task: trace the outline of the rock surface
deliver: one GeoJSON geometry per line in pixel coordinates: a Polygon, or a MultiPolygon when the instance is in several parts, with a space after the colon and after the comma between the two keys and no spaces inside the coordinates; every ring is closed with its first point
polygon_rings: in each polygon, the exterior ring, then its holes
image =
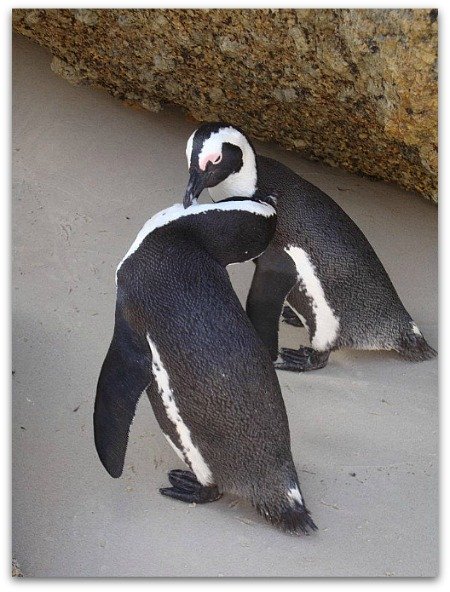
{"type": "Polygon", "coordinates": [[[13,558],[12,561],[12,577],[24,577],[22,572],[18,564],[17,560],[13,558]]]}
{"type": "Polygon", "coordinates": [[[17,9],[13,11],[13,29],[50,48],[54,56],[52,69],[72,83],[95,85],[128,102],[156,112],[167,102],[179,105],[198,121],[221,119],[239,125],[255,138],[272,141],[334,166],[395,182],[437,202],[437,10],[134,10],[122,9],[100,10],[80,9],[49,10],[17,9]]]}

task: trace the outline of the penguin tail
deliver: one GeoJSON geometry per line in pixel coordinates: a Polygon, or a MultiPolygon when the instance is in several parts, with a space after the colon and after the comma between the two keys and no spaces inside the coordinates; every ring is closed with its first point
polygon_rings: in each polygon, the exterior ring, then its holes
{"type": "Polygon", "coordinates": [[[305,506],[298,486],[297,484],[292,487],[287,489],[281,494],[273,498],[271,495],[269,499],[257,500],[254,504],[259,513],[270,523],[288,533],[297,535],[306,534],[318,530],[308,510],[305,506]]]}
{"type": "Polygon", "coordinates": [[[411,328],[402,332],[396,349],[400,356],[409,361],[414,362],[429,360],[437,356],[437,352],[429,345],[415,323],[411,321],[411,328]]]}

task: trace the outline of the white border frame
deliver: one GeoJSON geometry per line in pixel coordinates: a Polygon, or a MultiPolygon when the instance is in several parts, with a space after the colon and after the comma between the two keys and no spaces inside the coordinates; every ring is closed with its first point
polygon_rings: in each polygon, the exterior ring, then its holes
{"type": "MultiPolygon", "coordinates": [[[[440,302],[449,303],[448,277],[444,277],[444,259],[449,251],[448,203],[450,199],[449,164],[442,166],[448,159],[449,118],[444,106],[449,104],[449,61],[448,48],[450,3],[445,0],[399,1],[392,3],[381,1],[377,2],[351,1],[341,2],[331,1],[316,4],[285,1],[279,7],[274,0],[270,2],[192,2],[180,0],[176,2],[157,3],[135,0],[131,6],[124,6],[124,2],[97,0],[94,4],[75,0],[70,2],[40,1],[16,2],[9,0],[3,0],[0,4],[1,17],[0,22],[2,89],[11,89],[11,8],[276,8],[439,8],[440,137],[440,154],[439,193],[441,199],[440,210],[440,302]]],[[[247,579],[243,580],[179,579],[150,580],[132,579],[86,580],[72,579],[11,579],[11,544],[10,521],[1,538],[1,556],[3,563],[1,582],[3,590],[8,590],[14,586],[27,585],[46,590],[50,587],[61,586],[89,591],[95,587],[106,590],[113,586],[143,585],[152,589],[214,587],[226,588],[238,586],[272,588],[280,586],[319,590],[326,589],[330,586],[378,589],[393,585],[401,587],[431,586],[436,590],[446,589],[450,586],[448,549],[449,515],[447,505],[441,501],[450,499],[447,474],[442,470],[448,460],[449,429],[441,429],[441,463],[440,576],[435,579],[360,579],[356,578],[326,579],[247,579]]],[[[3,130],[7,130],[1,145],[4,167],[2,178],[3,198],[1,202],[3,209],[0,219],[0,256],[2,276],[7,277],[6,288],[1,293],[1,325],[3,329],[2,350],[0,357],[0,374],[3,380],[2,399],[2,453],[3,483],[10,485],[1,489],[3,515],[11,516],[11,478],[10,474],[11,444],[11,370],[10,277],[11,238],[10,220],[11,176],[11,92],[1,92],[1,98],[3,130]]],[[[441,427],[449,418],[449,405],[450,389],[448,369],[444,363],[441,367],[441,427]]],[[[440,340],[439,354],[441,361],[448,354],[447,341],[448,331],[442,331],[440,340]]],[[[449,322],[448,307],[440,306],[440,326],[448,328],[449,322]]]]}

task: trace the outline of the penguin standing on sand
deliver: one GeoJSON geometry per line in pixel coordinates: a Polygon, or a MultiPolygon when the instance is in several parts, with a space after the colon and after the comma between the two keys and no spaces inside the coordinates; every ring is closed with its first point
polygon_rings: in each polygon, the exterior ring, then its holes
{"type": "Polygon", "coordinates": [[[160,490],[163,495],[187,502],[203,503],[217,500],[223,492],[235,493],[249,500],[268,521],[294,534],[316,529],[304,503],[291,453],[288,421],[278,381],[270,357],[235,295],[225,268],[228,264],[252,259],[260,255],[269,243],[275,229],[275,209],[268,204],[236,199],[216,204],[200,205],[185,209],[179,204],[160,212],[145,224],[117,270],[117,298],[113,338],[99,377],[94,414],[95,443],[101,461],[112,477],[119,477],[122,473],[129,431],[140,395],[146,390],[159,424],[168,441],[193,472],[176,470],[169,472],[171,487],[160,490]]]}
{"type": "Polygon", "coordinates": [[[326,365],[331,351],[342,348],[394,350],[407,360],[418,361],[430,359],[436,355],[402,304],[382,264],[363,233],[349,217],[329,196],[279,162],[257,154],[249,140],[241,130],[223,123],[209,123],[201,126],[189,138],[186,151],[190,176],[184,200],[185,208],[195,202],[203,189],[207,187],[213,200],[226,198],[237,194],[251,200],[257,195],[277,192],[277,228],[270,245],[256,261],[256,269],[247,302],[247,313],[270,353],[276,368],[300,372],[322,368],[326,365]],[[286,322],[307,328],[312,347],[301,347],[297,350],[284,348],[278,353],[278,327],[281,313],[286,322]]]}

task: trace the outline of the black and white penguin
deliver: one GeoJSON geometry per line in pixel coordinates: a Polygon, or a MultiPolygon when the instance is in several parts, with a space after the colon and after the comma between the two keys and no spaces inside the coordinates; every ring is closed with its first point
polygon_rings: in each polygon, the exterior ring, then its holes
{"type": "Polygon", "coordinates": [[[223,123],[207,123],[198,128],[188,139],[186,152],[190,176],[184,200],[185,208],[195,202],[203,189],[207,187],[213,200],[239,195],[252,200],[255,195],[277,193],[277,229],[269,248],[256,260],[256,269],[247,302],[247,313],[268,349],[277,369],[301,371],[323,368],[327,363],[330,351],[343,348],[394,350],[407,360],[418,361],[430,359],[436,355],[401,302],[382,264],[363,233],[342,209],[329,196],[279,162],[257,154],[248,138],[240,129],[223,123]],[[312,347],[302,347],[298,350],[283,348],[278,353],[278,330],[281,313],[287,323],[306,327],[312,347]]]}
{"type": "Polygon", "coordinates": [[[187,502],[205,503],[216,500],[226,491],[249,500],[268,521],[292,533],[314,530],[315,526],[304,503],[291,453],[288,421],[278,381],[269,354],[254,329],[232,288],[226,269],[226,265],[255,258],[267,247],[275,229],[275,209],[268,204],[236,199],[216,204],[197,205],[185,210],[182,204],[174,205],[148,220],[119,266],[116,276],[117,297],[113,338],[99,377],[94,414],[95,443],[101,461],[112,477],[119,477],[122,473],[129,432],[139,397],[145,389],[159,424],[168,441],[193,472],[174,470],[169,473],[170,487],[159,490],[163,495],[187,502]]]}

